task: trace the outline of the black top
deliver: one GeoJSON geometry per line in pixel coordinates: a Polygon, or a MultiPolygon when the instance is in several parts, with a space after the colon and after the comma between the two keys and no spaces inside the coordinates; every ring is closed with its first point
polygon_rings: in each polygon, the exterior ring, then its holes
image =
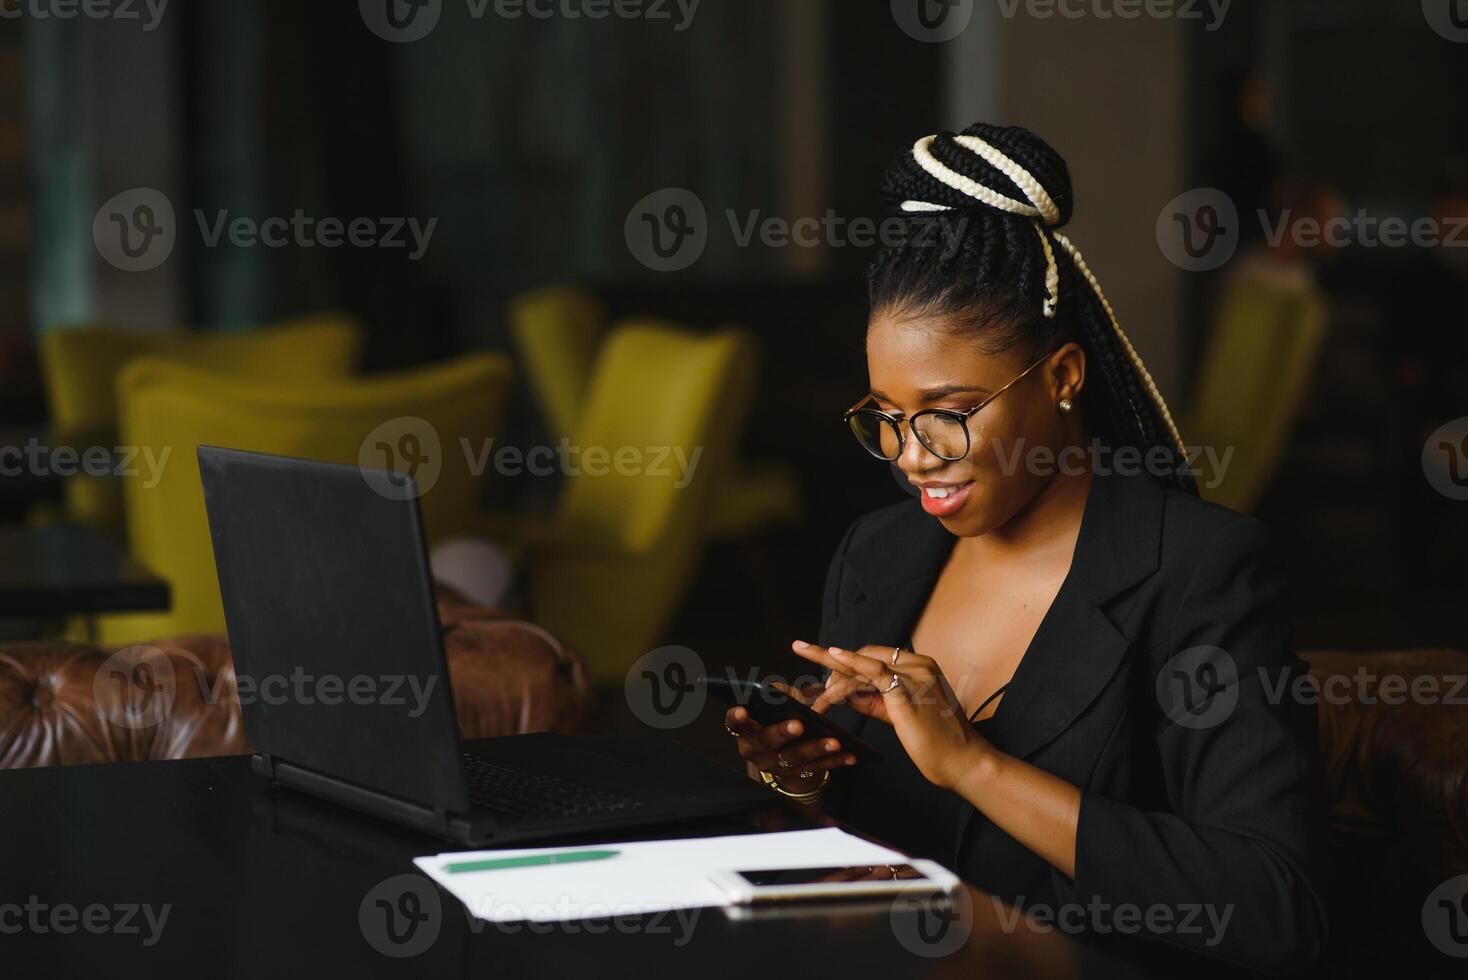
{"type": "MultiPolygon", "coordinates": [[[[886,762],[841,773],[829,799],[840,818],[919,854],[939,860],[976,886],[1021,906],[1082,907],[1101,929],[1104,916],[1124,905],[1167,910],[1174,927],[1157,930],[1159,939],[1258,969],[1297,971],[1315,961],[1325,936],[1324,910],[1308,879],[1314,821],[1315,715],[1313,706],[1280,694],[1306,666],[1291,653],[1289,629],[1281,609],[1282,577],[1267,555],[1263,524],[1142,476],[1097,475],[1089,493],[1070,571],[1026,652],[997,711],[979,729],[998,749],[1053,773],[1082,789],[1074,882],[992,824],[962,798],[925,781],[890,728],[842,707],[832,713],[885,754],[886,762]],[[1226,926],[1183,929],[1184,916],[1207,923],[1209,912],[1226,926]]],[[[914,625],[956,540],[914,500],[861,517],[843,539],[827,576],[820,643],[848,649],[902,643],[914,625]]]]}

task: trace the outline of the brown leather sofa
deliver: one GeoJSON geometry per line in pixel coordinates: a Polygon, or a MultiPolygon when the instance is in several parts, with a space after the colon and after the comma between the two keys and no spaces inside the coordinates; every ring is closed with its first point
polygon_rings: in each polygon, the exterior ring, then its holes
{"type": "MultiPolygon", "coordinates": [[[[222,635],[197,635],[172,639],[110,653],[93,647],[55,642],[10,643],[0,647],[0,768],[184,758],[248,752],[228,642],[222,635]]],[[[474,738],[547,730],[570,732],[588,727],[594,699],[582,659],[536,625],[441,594],[439,605],[446,657],[461,737],[474,738]]]]}
{"type": "MultiPolygon", "coordinates": [[[[1334,978],[1397,977],[1468,977],[1468,896],[1447,882],[1468,874],[1468,652],[1430,649],[1372,654],[1325,652],[1306,654],[1312,679],[1319,685],[1319,730],[1325,775],[1326,825],[1320,853],[1319,886],[1330,906],[1330,940],[1323,975],[1334,978]]],[[[1468,877],[1455,884],[1468,888],[1468,877]]]]}

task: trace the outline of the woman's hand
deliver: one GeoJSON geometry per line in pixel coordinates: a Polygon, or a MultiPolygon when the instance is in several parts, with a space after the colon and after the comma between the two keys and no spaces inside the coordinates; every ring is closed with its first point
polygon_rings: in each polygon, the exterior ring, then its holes
{"type": "Polygon", "coordinates": [[[930,783],[955,791],[976,765],[987,765],[996,753],[990,744],[979,735],[964,714],[961,705],[938,665],[932,659],[904,649],[894,658],[894,648],[868,645],[856,651],[822,647],[796,640],[791,647],[800,656],[834,671],[814,707],[822,712],[835,703],[847,703],[854,710],[892,725],[912,760],[930,783]]]}
{"type": "MultiPolygon", "coordinates": [[[[839,740],[828,738],[801,738],[805,728],[797,719],[770,726],[761,726],[743,706],[735,706],[726,712],[725,727],[735,738],[739,754],[746,761],[749,778],[760,779],[759,771],[769,772],[776,777],[781,787],[792,793],[802,793],[816,788],[822,781],[824,772],[856,764],[856,756],[843,752],[839,740]]],[[[786,695],[810,705],[821,692],[820,687],[804,692],[779,684],[786,695]]]]}

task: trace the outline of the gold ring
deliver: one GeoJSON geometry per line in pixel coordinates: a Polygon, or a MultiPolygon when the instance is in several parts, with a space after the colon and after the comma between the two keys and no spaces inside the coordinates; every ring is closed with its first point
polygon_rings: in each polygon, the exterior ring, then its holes
{"type": "Polygon", "coordinates": [[[882,694],[888,693],[895,689],[900,684],[900,676],[893,672],[891,682],[887,688],[883,689],[882,694]]]}
{"type": "Polygon", "coordinates": [[[895,667],[897,663],[899,656],[902,651],[902,647],[895,647],[890,662],[891,666],[895,667]]]}

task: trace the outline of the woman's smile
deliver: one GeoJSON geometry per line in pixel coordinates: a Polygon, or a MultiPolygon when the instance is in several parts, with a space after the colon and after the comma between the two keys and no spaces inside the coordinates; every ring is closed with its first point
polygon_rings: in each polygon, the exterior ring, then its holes
{"type": "Polygon", "coordinates": [[[962,507],[969,497],[974,481],[970,480],[961,483],[913,482],[913,486],[920,488],[922,508],[930,515],[941,518],[954,514],[962,507]]]}

